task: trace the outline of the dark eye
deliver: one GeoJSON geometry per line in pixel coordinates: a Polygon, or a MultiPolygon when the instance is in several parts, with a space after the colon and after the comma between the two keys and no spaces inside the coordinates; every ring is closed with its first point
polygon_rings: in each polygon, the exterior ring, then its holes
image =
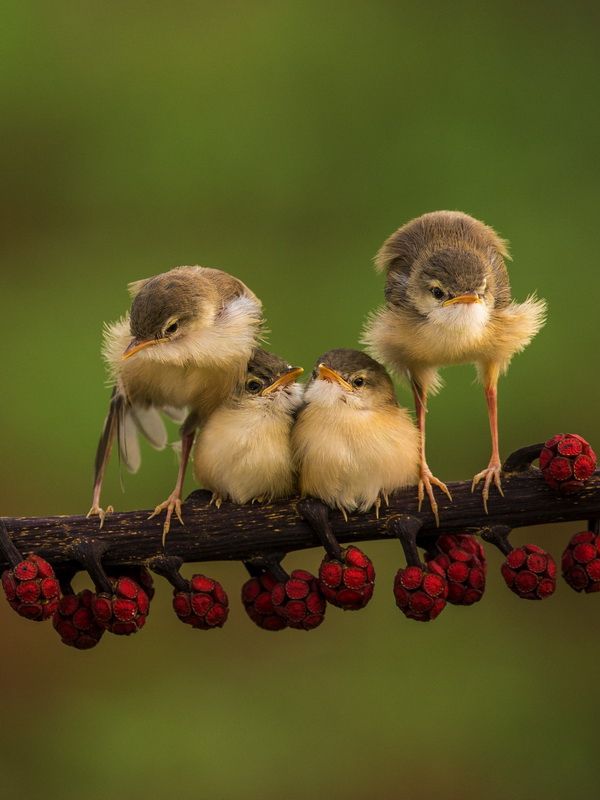
{"type": "Polygon", "coordinates": [[[440,300],[445,296],[443,290],[438,287],[432,287],[431,290],[430,290],[435,299],[440,300]]]}
{"type": "Polygon", "coordinates": [[[179,327],[177,322],[172,322],[165,330],[165,334],[170,335],[174,334],[178,329],[178,327],[179,327]]]}
{"type": "Polygon", "coordinates": [[[352,385],[356,388],[358,388],[362,387],[365,383],[365,379],[361,377],[357,377],[352,380],[352,385]]]}
{"type": "Polygon", "coordinates": [[[246,383],[246,390],[251,393],[254,394],[258,393],[262,388],[261,382],[254,378],[250,378],[246,383]]]}

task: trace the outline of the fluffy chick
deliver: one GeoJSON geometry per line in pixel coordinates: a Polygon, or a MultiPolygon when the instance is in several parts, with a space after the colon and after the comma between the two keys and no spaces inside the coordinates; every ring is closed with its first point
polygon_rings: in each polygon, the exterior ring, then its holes
{"type": "Polygon", "coordinates": [[[331,507],[341,510],[344,515],[355,510],[366,511],[375,506],[377,513],[382,499],[387,502],[388,495],[400,488],[416,483],[418,479],[418,432],[407,411],[398,405],[391,380],[384,367],[365,353],[349,349],[333,349],[318,359],[304,395],[305,404],[299,413],[292,432],[292,444],[301,494],[318,498],[331,507]]]}
{"type": "Polygon", "coordinates": [[[161,449],[167,444],[166,430],[159,411],[183,423],[180,467],[175,488],[167,500],[156,507],[153,516],[166,509],[164,535],[168,532],[172,514],[176,513],[181,522],[181,497],[186,467],[197,427],[233,390],[243,377],[246,365],[261,333],[262,313],[260,301],[240,280],[220,270],[194,266],[184,266],[130,285],[132,301],[129,313],[119,321],[106,327],[103,353],[114,388],[109,412],[98,448],[92,507],[88,515],[97,514],[103,522],[105,513],[99,504],[102,482],[114,438],[118,436],[120,458],[130,471],[136,472],[140,464],[138,432],[143,433],[156,448],[161,449]]]}
{"type": "Polygon", "coordinates": [[[302,401],[302,386],[294,381],[303,372],[302,368],[292,367],[279,357],[258,348],[248,364],[245,380],[238,389],[218,408],[213,412],[198,434],[193,453],[194,474],[198,483],[213,492],[213,499],[218,507],[226,498],[237,503],[252,501],[266,501],[291,495],[296,488],[296,474],[293,466],[290,435],[295,414],[302,401]]]}
{"type": "Polygon", "coordinates": [[[446,485],[432,475],[425,458],[425,416],[428,394],[436,392],[441,386],[439,366],[474,362],[485,390],[492,440],[492,454],[487,468],[474,477],[473,488],[483,479],[483,499],[486,510],[491,482],[501,491],[497,417],[497,384],[499,375],[506,370],[514,354],[524,349],[544,324],[546,303],[531,296],[520,304],[512,300],[505,258],[509,257],[507,244],[492,228],[462,212],[437,210],[406,223],[385,241],[375,259],[377,271],[386,272],[385,306],[375,313],[367,323],[363,341],[374,356],[410,381],[414,395],[421,440],[419,499],[421,504],[426,490],[437,519],[438,509],[431,485],[436,484],[450,497],[446,485]]]}

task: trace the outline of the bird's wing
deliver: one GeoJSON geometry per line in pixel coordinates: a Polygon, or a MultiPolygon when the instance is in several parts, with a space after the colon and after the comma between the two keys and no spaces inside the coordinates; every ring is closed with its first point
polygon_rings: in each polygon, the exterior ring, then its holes
{"type": "Polygon", "coordinates": [[[139,405],[132,405],[125,399],[121,405],[117,420],[118,440],[120,460],[131,473],[137,473],[141,463],[141,457],[139,435],[143,435],[153,448],[162,450],[168,445],[168,434],[161,412],[171,419],[177,422],[183,422],[188,416],[187,409],[169,406],[162,408],[151,406],[144,407],[139,405]]]}

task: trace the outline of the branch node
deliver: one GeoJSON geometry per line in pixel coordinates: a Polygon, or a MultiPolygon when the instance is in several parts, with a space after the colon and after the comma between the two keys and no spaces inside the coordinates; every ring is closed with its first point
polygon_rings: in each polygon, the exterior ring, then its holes
{"type": "Polygon", "coordinates": [[[184,561],[180,557],[162,555],[164,556],[158,556],[149,561],[148,565],[151,570],[157,574],[167,579],[172,586],[178,591],[186,592],[190,591],[190,586],[189,581],[182,576],[180,572],[180,568],[184,561]]]}
{"type": "Polygon", "coordinates": [[[82,564],[90,576],[95,586],[97,592],[103,592],[108,594],[112,594],[113,590],[109,579],[102,565],[102,557],[109,548],[108,542],[103,541],[90,538],[82,539],[78,540],[72,545],[71,550],[73,557],[82,564]]]}
{"type": "Polygon", "coordinates": [[[14,568],[17,564],[23,560],[23,556],[13,543],[3,520],[0,520],[0,548],[5,558],[10,564],[14,568]]]}
{"type": "Polygon", "coordinates": [[[481,529],[480,534],[483,540],[497,547],[504,555],[508,555],[513,549],[513,548],[508,539],[512,529],[508,526],[502,525],[497,525],[481,529]]]}
{"type": "Polygon", "coordinates": [[[404,514],[394,516],[388,521],[386,526],[390,534],[398,538],[403,548],[406,560],[408,566],[417,566],[422,568],[423,564],[419,555],[417,544],[417,536],[423,525],[421,520],[413,516],[404,514]]]}
{"type": "Polygon", "coordinates": [[[271,553],[263,555],[257,555],[243,562],[251,577],[258,577],[262,574],[268,571],[280,582],[288,580],[289,576],[285,569],[282,567],[281,562],[286,553],[271,553]]]}
{"type": "Polygon", "coordinates": [[[541,451],[544,447],[544,443],[537,443],[539,444],[530,445],[519,449],[510,454],[505,461],[502,467],[503,473],[513,473],[524,472],[532,468],[532,462],[539,458],[541,451]]]}
{"type": "Polygon", "coordinates": [[[342,549],[334,534],[331,526],[329,509],[326,504],[317,498],[307,497],[298,502],[297,507],[299,514],[317,535],[328,555],[333,559],[342,560],[342,549]]]}

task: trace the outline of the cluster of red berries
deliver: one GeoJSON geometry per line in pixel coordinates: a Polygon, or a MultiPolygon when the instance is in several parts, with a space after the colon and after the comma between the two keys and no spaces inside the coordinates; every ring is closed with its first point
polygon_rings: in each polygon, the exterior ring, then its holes
{"type": "Polygon", "coordinates": [[[358,547],[350,546],[335,555],[326,555],[319,568],[318,577],[305,570],[296,569],[288,576],[281,576],[280,581],[268,569],[259,576],[250,578],[242,588],[242,602],[249,617],[257,625],[265,630],[277,631],[287,627],[306,630],[311,630],[319,626],[324,620],[327,602],[344,610],[358,610],[364,608],[371,599],[374,589],[375,571],[371,560],[358,547]]]}
{"type": "Polygon", "coordinates": [[[597,461],[595,453],[587,441],[577,434],[557,434],[546,442],[539,456],[540,469],[547,484],[553,489],[563,493],[572,493],[580,491],[584,488],[585,484],[595,471],[597,461]]]}
{"type": "MultiPolygon", "coordinates": [[[[52,619],[54,628],[64,644],[82,650],[91,648],[98,644],[105,631],[119,635],[130,635],[140,630],[145,624],[155,590],[150,572],[142,566],[127,566],[117,569],[108,569],[105,574],[108,591],[91,592],[88,588],[76,594],[68,586],[61,598],[60,586],[51,564],[36,554],[31,554],[3,573],[2,584],[10,606],[22,616],[34,620],[52,619]]],[[[186,584],[186,591],[174,590],[173,607],[178,617],[192,627],[206,629],[222,626],[228,617],[228,598],[221,585],[216,581],[201,575],[194,575],[186,584]]]]}
{"type": "Polygon", "coordinates": [[[591,531],[585,531],[576,534],[572,537],[562,556],[562,573],[565,580],[575,591],[589,593],[600,591],[600,535],[591,531]]]}
{"type": "Polygon", "coordinates": [[[43,621],[52,617],[59,605],[60,587],[53,568],[46,560],[35,554],[30,554],[11,569],[5,570],[2,576],[2,583],[8,602],[17,613],[30,620],[43,621]]]}
{"type": "Polygon", "coordinates": [[[425,557],[430,570],[435,571],[446,579],[448,586],[447,602],[456,605],[471,605],[481,600],[485,589],[487,566],[484,550],[479,540],[475,536],[464,534],[441,534],[435,542],[436,550],[430,550],[426,552],[425,557]]]}
{"type": "Polygon", "coordinates": [[[229,608],[228,596],[219,582],[215,580],[200,574],[194,574],[190,580],[185,590],[175,589],[173,595],[173,609],[180,620],[194,628],[206,630],[217,627],[222,627],[228,618],[229,608]]]}
{"type": "Polygon", "coordinates": [[[536,545],[528,544],[513,549],[508,553],[501,569],[502,574],[507,585],[513,592],[523,599],[543,599],[553,594],[556,587],[556,564],[552,556],[536,545]]]}

